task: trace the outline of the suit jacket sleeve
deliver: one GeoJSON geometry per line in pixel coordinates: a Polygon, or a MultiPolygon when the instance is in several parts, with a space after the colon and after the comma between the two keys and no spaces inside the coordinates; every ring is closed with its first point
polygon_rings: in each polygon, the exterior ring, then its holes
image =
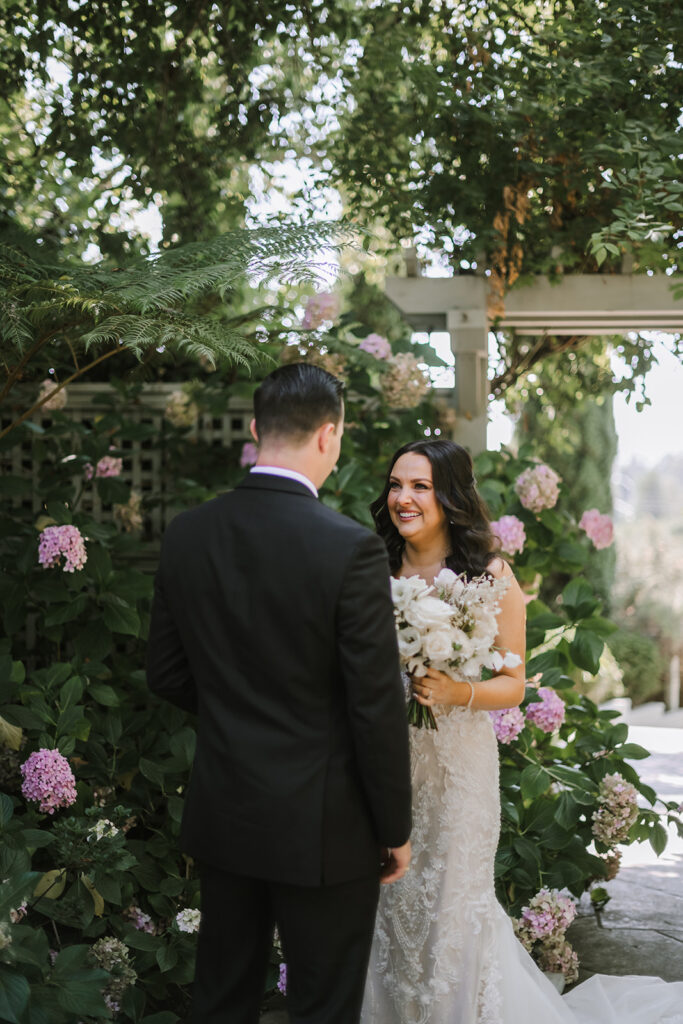
{"type": "Polygon", "coordinates": [[[405,695],[401,679],[389,579],[389,567],[384,544],[376,535],[368,534],[358,543],[346,572],[338,607],[338,641],[339,661],[347,696],[348,710],[359,768],[380,845],[391,847],[403,845],[409,838],[411,826],[410,763],[405,695]]]}
{"type": "Polygon", "coordinates": [[[147,682],[150,689],[158,695],[185,710],[197,712],[197,689],[183,645],[180,634],[169,607],[165,591],[163,568],[163,549],[162,560],[155,578],[154,591],[147,651],[147,682]]]}

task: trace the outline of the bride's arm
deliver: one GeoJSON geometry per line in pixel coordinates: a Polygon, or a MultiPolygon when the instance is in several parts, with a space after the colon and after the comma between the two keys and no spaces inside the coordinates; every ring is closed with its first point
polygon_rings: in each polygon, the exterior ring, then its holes
{"type": "MultiPolygon", "coordinates": [[[[518,655],[521,660],[517,667],[503,667],[500,673],[488,680],[473,683],[474,693],[470,708],[482,710],[496,710],[516,706],[522,701],[525,691],[525,641],[526,607],[521,589],[508,565],[498,557],[488,568],[495,578],[505,577],[510,578],[510,584],[500,602],[496,646],[503,653],[510,651],[518,655]]],[[[467,706],[471,696],[470,684],[450,677],[444,673],[429,669],[424,677],[414,680],[413,687],[417,701],[425,705],[444,704],[467,706]]]]}

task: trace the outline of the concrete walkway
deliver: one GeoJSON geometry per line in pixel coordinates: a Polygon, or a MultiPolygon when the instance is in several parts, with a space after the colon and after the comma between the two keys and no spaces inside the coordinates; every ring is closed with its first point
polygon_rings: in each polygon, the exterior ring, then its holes
{"type": "MultiPolygon", "coordinates": [[[[581,964],[580,981],[594,973],[656,975],[670,981],[683,981],[683,840],[671,826],[666,850],[658,859],[648,843],[622,848],[622,867],[617,877],[604,885],[612,898],[599,915],[594,914],[587,894],[581,900],[577,919],[567,933],[578,954],[581,964]]],[[[633,725],[629,731],[629,739],[651,751],[651,757],[633,764],[647,785],[651,785],[662,799],[683,802],[683,729],[633,725]]]]}
{"type": "MultiPolygon", "coordinates": [[[[581,965],[580,982],[595,973],[618,975],[655,975],[670,981],[683,981],[683,841],[672,826],[667,847],[658,859],[648,843],[622,848],[622,867],[617,877],[604,885],[612,898],[599,915],[595,914],[587,894],[580,900],[578,917],[567,933],[579,956],[581,965]]],[[[651,751],[651,758],[633,763],[639,774],[663,799],[683,802],[683,729],[631,725],[628,739],[651,751]]],[[[288,1024],[288,1016],[283,1008],[273,1008],[262,1016],[260,1024],[288,1024]]]]}

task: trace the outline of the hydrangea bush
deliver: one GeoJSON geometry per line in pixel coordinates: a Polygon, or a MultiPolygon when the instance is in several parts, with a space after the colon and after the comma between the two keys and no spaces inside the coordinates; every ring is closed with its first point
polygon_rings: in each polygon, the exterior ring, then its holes
{"type": "MultiPolygon", "coordinates": [[[[1,443],[0,454],[19,440],[31,440],[37,477],[0,475],[5,507],[2,538],[4,572],[0,590],[5,640],[0,641],[0,878],[0,984],[8,1002],[1,1012],[18,1024],[71,1024],[112,1019],[139,1024],[173,1024],[186,1014],[200,911],[196,867],[178,851],[179,826],[195,741],[193,717],[149,695],[143,670],[155,556],[149,514],[157,504],[192,505],[234,485],[257,455],[251,443],[218,450],[193,434],[198,411],[224,415],[231,395],[248,396],[258,382],[199,370],[192,386],[177,386],[159,436],[139,415],[145,399],[143,385],[115,383],[88,424],[71,420],[65,390],[46,427],[26,423],[1,443]],[[123,443],[144,444],[158,452],[161,465],[158,493],[133,491],[123,443]],[[108,516],[97,521],[84,507],[83,495],[94,487],[108,516]],[[86,480],[86,465],[106,469],[86,480]]],[[[500,743],[503,828],[497,863],[498,894],[511,913],[518,917],[542,889],[567,889],[575,895],[616,869],[616,844],[648,838],[659,851],[666,839],[662,813],[675,817],[639,779],[630,761],[647,753],[627,741],[627,728],[576,691],[575,682],[583,669],[595,673],[609,625],[582,571],[592,540],[562,509],[561,485],[547,474],[531,506],[527,471],[538,472],[530,452],[504,453],[477,459],[477,480],[504,537],[504,517],[522,524],[506,535],[516,574],[529,595],[529,685],[523,706],[492,716],[500,743]],[[559,569],[569,580],[551,605],[534,598],[539,579],[559,569]],[[635,806],[631,786],[645,806],[635,806]]],[[[433,401],[424,364],[436,361],[430,350],[415,346],[373,297],[364,313],[338,315],[338,305],[328,300],[311,306],[305,333],[285,333],[266,346],[274,358],[335,359],[345,367],[347,422],[340,465],[322,490],[323,501],[366,524],[393,449],[426,431],[435,436],[449,428],[448,414],[433,401]]],[[[274,952],[269,986],[285,985],[280,952],[274,952]]],[[[561,943],[542,954],[554,963],[572,965],[561,943]]],[[[36,368],[35,394],[47,368],[36,368]]]]}

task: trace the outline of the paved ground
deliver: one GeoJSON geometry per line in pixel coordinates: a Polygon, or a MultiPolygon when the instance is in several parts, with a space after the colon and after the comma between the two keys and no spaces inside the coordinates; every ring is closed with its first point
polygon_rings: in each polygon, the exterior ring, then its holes
{"type": "MultiPolygon", "coordinates": [[[[648,844],[641,844],[624,849],[621,869],[617,878],[605,885],[612,898],[600,915],[595,914],[587,897],[582,898],[577,919],[568,932],[568,937],[578,952],[581,963],[580,982],[594,973],[656,975],[670,981],[683,981],[683,841],[672,827],[667,849],[658,859],[648,844]]],[[[633,725],[630,729],[629,738],[652,752],[650,758],[635,763],[638,773],[664,799],[683,802],[683,729],[633,725]]],[[[262,1015],[261,1024],[289,1024],[286,1012],[278,1007],[262,1015]]]]}
{"type": "MultiPolygon", "coordinates": [[[[568,937],[578,952],[581,963],[581,980],[593,973],[656,975],[671,981],[683,981],[683,841],[672,827],[667,848],[659,859],[647,843],[624,848],[621,868],[618,877],[605,885],[612,898],[600,915],[594,915],[586,896],[581,900],[579,916],[568,932],[568,937]]],[[[628,738],[652,751],[651,758],[634,763],[640,775],[662,798],[683,803],[683,729],[631,726],[628,738]]]]}

